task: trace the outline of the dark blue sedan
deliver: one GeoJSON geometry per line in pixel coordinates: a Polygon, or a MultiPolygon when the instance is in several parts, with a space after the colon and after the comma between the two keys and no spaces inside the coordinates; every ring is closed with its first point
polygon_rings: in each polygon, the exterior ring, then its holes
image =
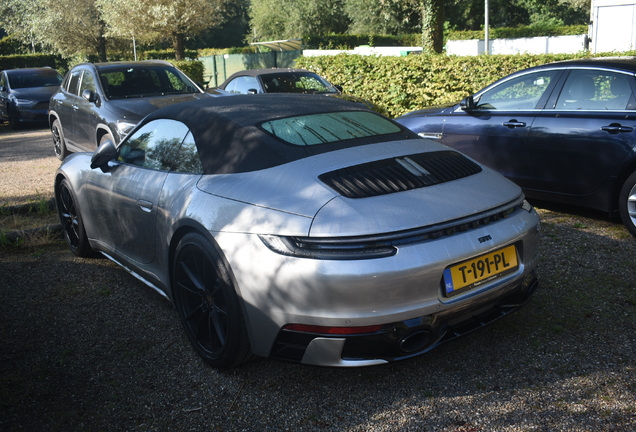
{"type": "Polygon", "coordinates": [[[557,62],[523,70],[503,78],[453,106],[431,108],[409,113],[395,120],[422,136],[439,141],[468,155],[501,173],[522,187],[528,198],[546,200],[596,209],[613,214],[618,212],[629,231],[636,237],[636,57],[615,57],[557,62]]]}
{"type": "Polygon", "coordinates": [[[45,67],[41,68],[9,69],[0,72],[0,120],[8,121],[13,129],[17,129],[23,124],[29,122],[40,122],[44,124],[47,120],[50,97],[58,90],[63,77],[52,68],[45,67]]]}

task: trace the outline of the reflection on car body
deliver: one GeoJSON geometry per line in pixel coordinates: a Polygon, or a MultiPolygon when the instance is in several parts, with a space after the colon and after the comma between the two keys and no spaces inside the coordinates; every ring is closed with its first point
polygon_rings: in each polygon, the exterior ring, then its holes
{"type": "Polygon", "coordinates": [[[55,191],[60,218],[71,250],[81,257],[99,251],[132,272],[175,304],[187,335],[198,354],[211,365],[225,368],[248,360],[254,355],[329,367],[377,365],[418,355],[505,315],[526,303],[538,286],[535,268],[539,257],[539,219],[517,185],[459,153],[413,133],[357,103],[315,95],[265,94],[212,98],[162,108],[146,116],[118,146],[106,140],[95,153],[77,153],[66,158],[56,174],[55,191]]]}
{"type": "Polygon", "coordinates": [[[598,209],[612,214],[619,212],[625,225],[632,234],[636,234],[636,59],[618,57],[557,62],[517,72],[496,82],[456,105],[411,112],[395,120],[422,136],[433,138],[474,158],[504,175],[522,187],[528,197],[598,209]]]}

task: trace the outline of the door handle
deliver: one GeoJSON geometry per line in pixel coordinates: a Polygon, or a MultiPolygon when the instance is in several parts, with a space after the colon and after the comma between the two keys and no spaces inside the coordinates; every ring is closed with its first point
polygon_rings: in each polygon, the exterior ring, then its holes
{"type": "Polygon", "coordinates": [[[79,108],[79,106],[78,105],[74,105],[71,107],[75,110],[78,110],[79,108]]]}
{"type": "Polygon", "coordinates": [[[601,127],[601,130],[606,131],[612,134],[617,134],[623,132],[632,132],[633,128],[632,127],[622,126],[621,124],[617,123],[613,123],[608,126],[605,126],[601,127]]]}
{"type": "Polygon", "coordinates": [[[507,122],[504,122],[503,125],[511,129],[513,129],[519,127],[525,127],[527,123],[523,122],[519,122],[515,119],[512,119],[507,122]]]}
{"type": "Polygon", "coordinates": [[[145,212],[151,212],[153,207],[153,203],[145,200],[137,200],[137,205],[145,212]]]}

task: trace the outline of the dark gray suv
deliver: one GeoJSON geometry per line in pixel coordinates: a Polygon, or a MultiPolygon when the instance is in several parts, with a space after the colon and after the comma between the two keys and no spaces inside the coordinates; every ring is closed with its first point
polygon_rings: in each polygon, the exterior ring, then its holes
{"type": "Polygon", "coordinates": [[[140,61],[132,62],[93,63],[80,64],[69,71],[58,91],[50,99],[49,123],[52,132],[55,152],[58,158],[62,160],[71,152],[80,151],[94,151],[102,141],[109,139],[117,143],[146,115],[161,107],[194,99],[211,97],[181,71],[167,61],[140,61]]]}

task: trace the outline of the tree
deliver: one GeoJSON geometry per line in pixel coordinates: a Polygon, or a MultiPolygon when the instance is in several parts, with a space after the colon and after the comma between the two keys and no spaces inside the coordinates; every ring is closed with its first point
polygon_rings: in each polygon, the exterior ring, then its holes
{"type": "Polygon", "coordinates": [[[405,1],[391,0],[346,0],[344,8],[345,12],[352,22],[347,32],[355,34],[382,34],[395,35],[419,31],[421,14],[421,8],[418,1],[409,0],[405,1]]]}
{"type": "Polygon", "coordinates": [[[260,41],[290,39],[296,39],[308,35],[315,35],[319,36],[331,33],[343,33],[347,31],[349,24],[349,19],[344,12],[344,0],[261,0],[252,2],[250,8],[250,22],[252,29],[252,39],[260,41]]]}
{"type": "Polygon", "coordinates": [[[12,36],[25,43],[33,46],[37,44],[65,56],[70,56],[80,53],[87,55],[97,54],[101,61],[106,61],[106,40],[104,36],[105,25],[95,4],[95,0],[76,0],[72,2],[62,2],[55,0],[0,0],[1,19],[0,23],[12,36]]]}
{"type": "Polygon", "coordinates": [[[422,46],[424,51],[431,52],[440,53],[443,51],[444,39],[444,0],[422,0],[422,46]]]}
{"type": "Polygon", "coordinates": [[[134,37],[143,41],[160,40],[167,37],[171,39],[175,50],[175,56],[177,60],[183,60],[185,47],[184,42],[187,37],[194,36],[201,33],[207,29],[220,25],[225,17],[224,13],[229,0],[138,0],[134,2],[122,0],[97,0],[108,27],[108,34],[126,37],[134,37]]]}

